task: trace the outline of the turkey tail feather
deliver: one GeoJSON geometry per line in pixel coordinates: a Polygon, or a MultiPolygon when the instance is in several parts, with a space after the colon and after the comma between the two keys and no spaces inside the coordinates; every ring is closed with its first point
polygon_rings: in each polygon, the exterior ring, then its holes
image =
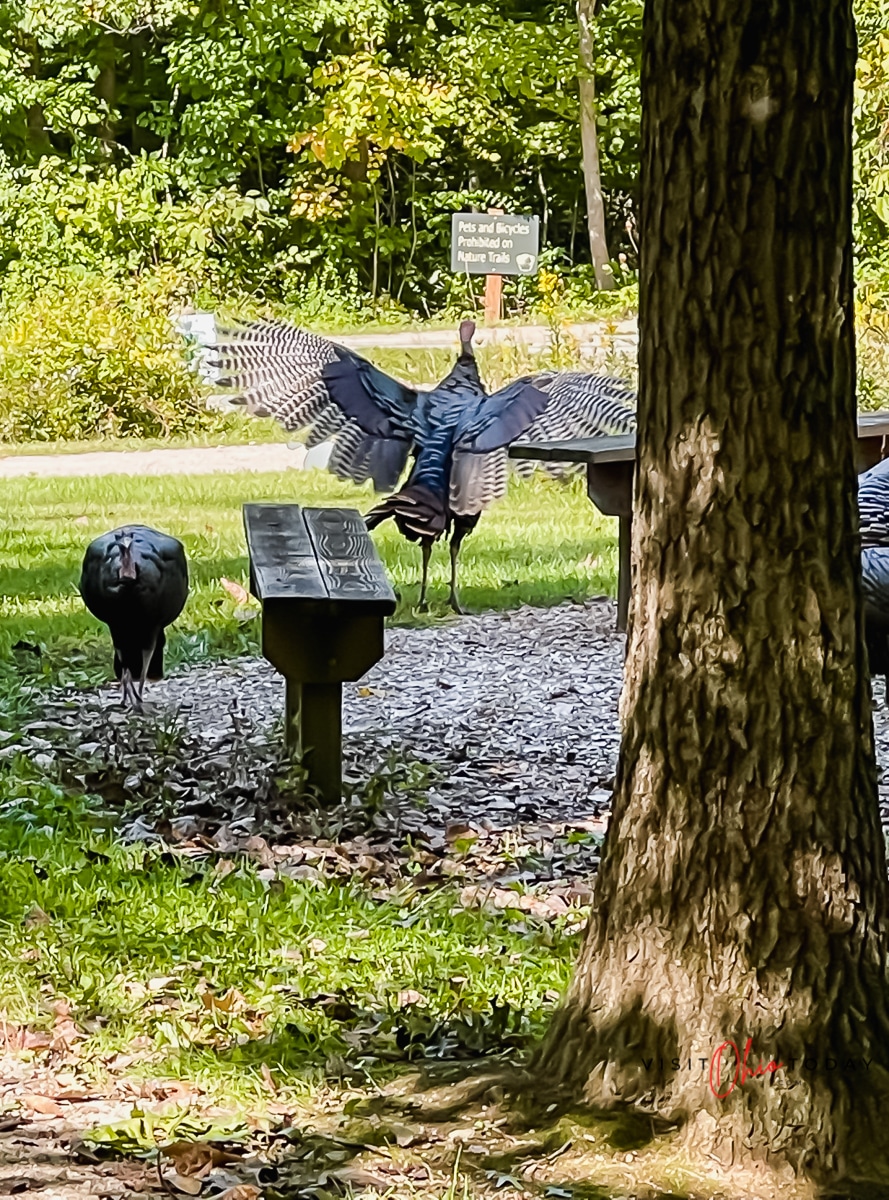
{"type": "Polygon", "coordinates": [[[368,529],[372,529],[387,519],[394,519],[400,532],[410,540],[426,539],[435,540],[447,531],[449,520],[447,508],[441,497],[422,485],[408,483],[404,488],[377,505],[366,514],[365,521],[368,529]]]}

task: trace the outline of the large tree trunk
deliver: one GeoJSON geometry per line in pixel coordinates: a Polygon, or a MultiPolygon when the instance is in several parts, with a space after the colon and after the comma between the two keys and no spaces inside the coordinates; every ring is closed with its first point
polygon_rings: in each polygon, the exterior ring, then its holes
{"type": "Polygon", "coordinates": [[[855,395],[852,290],[850,117],[855,56],[851,0],[647,0],[644,21],[639,436],[634,544],[635,580],[622,715],[623,739],[613,809],[588,933],[569,996],[540,1055],[538,1067],[589,1104],[628,1103],[679,1122],[689,1144],[728,1159],[765,1157],[824,1178],[883,1171],[889,1032],[886,999],[886,865],[877,804],[869,683],[862,637],[854,471],[855,395]],[[747,1067],[766,1076],[733,1080],[733,1042],[743,1058],[750,1038],[747,1067]]]}
{"type": "Polygon", "coordinates": [[[579,78],[579,96],[582,161],[587,207],[588,228],[591,254],[598,289],[605,290],[614,288],[614,279],[609,257],[606,237],[604,203],[601,184],[596,112],[595,65],[593,23],[597,0],[577,0],[577,11],[581,68],[579,78]]]}

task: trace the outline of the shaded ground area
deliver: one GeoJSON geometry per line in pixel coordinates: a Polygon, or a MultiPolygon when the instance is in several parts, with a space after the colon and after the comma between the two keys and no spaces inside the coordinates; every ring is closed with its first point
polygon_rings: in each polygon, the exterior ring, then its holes
{"type": "MultiPolygon", "coordinates": [[[[122,713],[116,688],[55,694],[42,715],[0,757],[21,752],[68,784],[98,795],[121,817],[120,835],[175,860],[201,862],[222,880],[246,858],[271,891],[287,880],[360,880],[376,900],[401,893],[432,894],[447,883],[464,910],[497,909],[544,929],[583,923],[605,824],[619,736],[617,709],[625,641],[614,630],[614,605],[603,600],[471,617],[436,627],[389,631],[385,659],[365,680],[344,689],[348,793],[340,808],[325,813],[297,799],[299,779],[280,752],[281,682],[264,663],[252,659],[190,669],[152,687],[144,716],[122,713]]],[[[394,1117],[377,1086],[351,1062],[329,1063],[304,1100],[278,1092],[273,1058],[249,1129],[238,1112],[214,1106],[195,1084],[133,1071],[124,1052],[102,1066],[107,1083],[92,1086],[83,1020],[55,999],[52,1028],[2,1027],[0,1067],[0,1193],[60,1198],[196,1195],[252,1200],[362,1193],[430,1199],[484,1197],[605,1200],[666,1196],[670,1170],[652,1132],[600,1123],[523,1129],[520,1116],[503,1111],[496,1083],[474,1095],[471,1108],[430,1117],[412,1107],[406,1078],[383,1087],[403,1100],[394,1117]],[[112,1123],[97,1145],[81,1141],[85,1131],[112,1123]],[[123,1161],[100,1161],[114,1147],[131,1155],[123,1161]],[[158,1162],[155,1143],[168,1146],[158,1162]]],[[[155,1021],[175,999],[175,979],[146,980],[134,1002],[152,1005],[155,1021]]],[[[770,1195],[728,1184],[727,1177],[676,1186],[676,1196],[770,1195]]],[[[204,999],[227,1019],[239,1013],[246,1029],[256,1018],[236,989],[204,999]]],[[[356,1061],[380,1040],[361,1013],[350,1015],[347,1035],[356,1047],[356,1061]]],[[[877,721],[880,758],[889,762],[889,726],[882,706],[877,721]]],[[[317,995],[296,1002],[343,1005],[345,997],[317,995]]],[[[36,908],[25,919],[38,927],[50,917],[36,908]]],[[[401,993],[398,1003],[411,1007],[416,993],[401,993]]],[[[448,1058],[447,1037],[436,1053],[448,1058]]]]}

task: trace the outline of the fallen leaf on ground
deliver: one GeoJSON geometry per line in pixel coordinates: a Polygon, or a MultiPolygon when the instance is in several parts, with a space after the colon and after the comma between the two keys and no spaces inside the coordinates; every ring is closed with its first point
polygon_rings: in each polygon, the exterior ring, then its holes
{"type": "Polygon", "coordinates": [[[261,1193],[259,1188],[250,1184],[240,1184],[229,1189],[217,1196],[215,1200],[259,1200],[261,1193]]]}
{"type": "Polygon", "coordinates": [[[405,989],[397,993],[396,998],[396,1003],[398,1007],[403,1008],[426,1002],[426,998],[423,994],[413,989],[405,989]]]}
{"type": "Polygon", "coordinates": [[[220,996],[215,995],[212,991],[205,991],[200,993],[201,1001],[205,1009],[231,1013],[241,1011],[247,1007],[247,1001],[243,994],[235,988],[230,988],[227,992],[220,996]]]}
{"type": "Polygon", "coordinates": [[[250,603],[251,599],[250,595],[242,585],[235,581],[222,577],[220,580],[221,585],[232,597],[238,605],[246,605],[250,603]]]}
{"type": "Polygon", "coordinates": [[[51,923],[51,919],[47,913],[38,905],[34,904],[22,922],[25,929],[48,925],[51,923]]]}
{"type": "Polygon", "coordinates": [[[31,1111],[38,1114],[52,1116],[60,1116],[64,1111],[55,1099],[45,1096],[33,1094],[26,1094],[21,1097],[21,1101],[22,1105],[31,1111]]]}
{"type": "Polygon", "coordinates": [[[423,1131],[419,1132],[406,1125],[395,1122],[392,1122],[386,1127],[385,1132],[391,1135],[395,1140],[398,1146],[404,1148],[409,1147],[422,1140],[423,1140],[423,1131]]]}
{"type": "Polygon", "coordinates": [[[171,975],[154,977],[148,980],[148,987],[151,992],[157,992],[162,991],[173,985],[181,982],[177,976],[171,975]]]}
{"type": "Polygon", "coordinates": [[[389,1188],[389,1184],[379,1176],[359,1167],[347,1166],[330,1171],[329,1175],[357,1190],[361,1189],[372,1188],[380,1192],[384,1192],[389,1188]]]}
{"type": "Polygon", "coordinates": [[[181,1140],[162,1148],[163,1156],[170,1160],[178,1173],[187,1176],[204,1176],[212,1167],[239,1160],[239,1156],[205,1142],[193,1142],[181,1140]]]}
{"type": "Polygon", "coordinates": [[[447,822],[445,832],[445,836],[448,843],[452,843],[468,836],[476,836],[476,832],[469,823],[460,821],[447,822]]]}
{"type": "Polygon", "coordinates": [[[274,867],[276,864],[276,857],[270,847],[266,839],[258,835],[253,835],[248,838],[244,844],[244,850],[253,857],[257,859],[263,867],[274,867]]]}
{"type": "Polygon", "coordinates": [[[164,1183],[182,1193],[194,1196],[199,1195],[202,1190],[203,1186],[202,1180],[194,1176],[182,1175],[174,1171],[171,1175],[164,1176],[164,1183]]]}

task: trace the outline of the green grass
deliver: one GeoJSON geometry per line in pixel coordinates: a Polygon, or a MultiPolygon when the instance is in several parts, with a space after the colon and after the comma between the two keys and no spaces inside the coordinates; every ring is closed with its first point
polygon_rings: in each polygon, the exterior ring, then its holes
{"type": "Polygon", "coordinates": [[[554,998],[546,993],[564,987],[578,940],[563,927],[528,924],[518,910],[491,915],[458,907],[454,888],[423,895],[406,886],[383,900],[362,885],[279,880],[271,890],[245,858],[224,878],[213,870],[215,860],[171,866],[166,855],[140,847],[120,847],[102,827],[101,815],[84,800],[71,798],[19,765],[0,769],[0,959],[4,964],[0,1005],[6,1020],[39,1029],[52,1027],[54,1003],[64,999],[78,1025],[91,1033],[78,1055],[101,1074],[101,1062],[141,1037],[149,1040],[146,1067],[198,1080],[243,1098],[260,1085],[260,1065],[265,1062],[287,1086],[299,1090],[319,1077],[329,1056],[354,1054],[359,1029],[366,1067],[382,1077],[392,1061],[403,1060],[405,1040],[426,1040],[445,1028],[483,1050],[485,1022],[491,1041],[507,1032],[492,1006],[509,1006],[508,1034],[521,1039],[538,1033],[554,998]],[[202,998],[202,992],[220,998],[232,987],[244,997],[229,1011],[202,998]],[[423,998],[407,1002],[398,994],[412,990],[423,998]],[[317,1003],[326,994],[339,1003],[317,1003]]]}
{"type": "MultiPolygon", "coordinates": [[[[191,566],[192,590],[186,609],[171,633],[169,663],[194,662],[206,656],[257,652],[257,623],[238,620],[237,605],[219,581],[224,578],[247,585],[247,566],[240,507],[246,501],[291,501],[314,506],[343,505],[366,511],[373,502],[372,490],[341,483],[321,470],[280,474],[247,473],[180,477],[128,477],[20,479],[0,480],[0,508],[7,514],[0,535],[0,656],[20,641],[41,646],[45,670],[94,683],[107,675],[110,658],[107,631],[85,611],[77,591],[81,560],[89,540],[126,522],[143,522],[175,535],[185,543],[191,566]]],[[[461,595],[466,608],[475,611],[560,603],[564,599],[616,592],[616,520],[598,515],[585,496],[581,478],[566,485],[544,479],[512,482],[508,496],[485,513],[461,552],[461,595]]],[[[388,523],[373,535],[391,580],[401,597],[396,623],[416,621],[420,554],[388,523]]],[[[430,574],[431,619],[446,615],[448,560],[446,546],[434,551],[430,574]]]]}

